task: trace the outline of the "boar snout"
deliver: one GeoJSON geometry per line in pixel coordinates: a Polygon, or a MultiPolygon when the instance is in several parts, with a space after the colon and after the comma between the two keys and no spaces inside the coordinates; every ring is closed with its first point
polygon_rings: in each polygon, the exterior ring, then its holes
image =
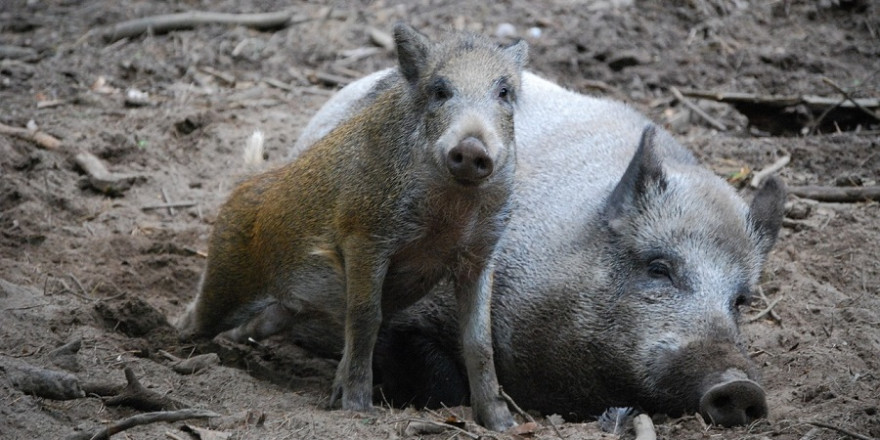
{"type": "Polygon", "coordinates": [[[726,427],[749,424],[756,420],[767,416],[768,408],[764,391],[760,385],[747,378],[746,374],[736,370],[728,370],[722,377],[720,381],[709,386],[707,391],[702,395],[699,405],[699,410],[701,414],[708,422],[726,427]]]}
{"type": "Polygon", "coordinates": [[[474,137],[467,137],[460,142],[448,152],[446,160],[447,167],[453,177],[462,184],[477,184],[491,175],[494,168],[494,164],[492,159],[489,155],[485,144],[481,141],[474,137]]]}

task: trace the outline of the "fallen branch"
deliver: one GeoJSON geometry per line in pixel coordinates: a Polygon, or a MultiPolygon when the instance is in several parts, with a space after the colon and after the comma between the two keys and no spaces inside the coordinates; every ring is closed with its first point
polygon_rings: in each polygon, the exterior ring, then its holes
{"type": "Polygon", "coordinates": [[[100,159],[88,152],[82,151],[76,155],[74,159],[77,164],[89,177],[89,182],[92,187],[103,193],[110,195],[117,195],[121,194],[130,188],[140,176],[113,173],[108,170],[100,159]]]}
{"type": "Polygon", "coordinates": [[[754,188],[758,188],[761,184],[768,176],[773,174],[779,171],[789,163],[791,158],[790,155],[786,155],[775,162],[766,168],[754,174],[752,179],[749,185],[754,188]]]}
{"type": "Polygon", "coordinates": [[[843,428],[833,425],[822,422],[810,421],[809,424],[823,428],[830,429],[834,430],[845,435],[861,440],[877,440],[874,438],[870,437],[849,431],[843,428]]]}
{"type": "Polygon", "coordinates": [[[250,14],[235,14],[199,11],[190,11],[188,12],[154,16],[130,20],[114,25],[103,33],[104,41],[113,42],[125,38],[135,37],[149,31],[155,34],[165,33],[176,30],[189,29],[198,25],[213,24],[239,25],[260,30],[280,28],[309,20],[303,17],[295,19],[292,11],[284,11],[250,14]]]}
{"type": "Polygon", "coordinates": [[[880,201],[880,186],[850,187],[799,186],[792,186],[787,188],[790,194],[800,197],[825,202],[852,203],[870,201],[880,201]]]}
{"type": "Polygon", "coordinates": [[[45,369],[22,362],[5,366],[0,366],[0,370],[6,369],[12,386],[23,393],[54,400],[70,400],[84,397],[85,393],[80,386],[77,377],[67,372],[45,369]]]}
{"type": "Polygon", "coordinates": [[[172,423],[184,420],[200,418],[210,418],[219,417],[220,415],[212,411],[201,409],[185,409],[176,411],[163,411],[140,414],[123,419],[103,428],[94,431],[81,433],[68,437],[68,440],[107,440],[113,435],[136,426],[160,422],[165,422],[172,423]]]}
{"type": "Polygon", "coordinates": [[[40,130],[32,130],[24,128],[19,128],[10,126],[0,123],[0,134],[11,135],[36,143],[40,147],[50,150],[55,150],[61,147],[62,143],[60,140],[40,130]]]}
{"type": "Polygon", "coordinates": [[[122,405],[141,410],[148,411],[153,411],[186,408],[186,405],[182,403],[147,389],[140,384],[130,367],[126,367],[124,371],[127,383],[126,387],[116,396],[107,399],[104,403],[109,406],[118,406],[122,405]]]}
{"type": "Polygon", "coordinates": [[[721,131],[726,131],[727,127],[722,123],[712,117],[697,105],[687,98],[675,87],[671,87],[670,90],[674,97],[680,102],[689,108],[695,113],[706,121],[715,128],[721,131]]]}
{"type": "Polygon", "coordinates": [[[633,423],[636,433],[636,440],[656,440],[656,432],[651,418],[646,414],[640,414],[633,419],[633,423]]]}
{"type": "Polygon", "coordinates": [[[868,109],[880,109],[880,99],[873,98],[855,99],[809,95],[792,96],[764,95],[745,93],[716,93],[704,91],[682,91],[683,95],[694,98],[707,99],[730,104],[748,118],[750,127],[761,132],[779,135],[800,135],[815,132],[820,129],[827,131],[857,131],[861,128],[870,127],[877,123],[876,112],[864,111],[868,109]]]}
{"type": "Polygon", "coordinates": [[[694,98],[713,100],[719,102],[734,104],[755,104],[781,108],[801,104],[814,108],[823,108],[836,106],[854,108],[861,106],[867,108],[880,108],[880,99],[874,98],[866,98],[850,100],[841,103],[839,98],[831,98],[812,95],[794,96],[764,95],[730,92],[731,93],[691,90],[681,91],[682,95],[694,98]]]}

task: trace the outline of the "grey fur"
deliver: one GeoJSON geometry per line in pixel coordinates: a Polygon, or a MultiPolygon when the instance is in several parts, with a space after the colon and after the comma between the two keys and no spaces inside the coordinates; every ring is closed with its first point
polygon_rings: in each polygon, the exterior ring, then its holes
{"type": "MultiPolygon", "coordinates": [[[[751,415],[734,415],[718,423],[737,425],[767,412],[755,370],[744,353],[738,327],[738,308],[757,285],[766,255],[771,249],[781,223],[784,185],[776,178],[760,189],[749,207],[727,183],[699,165],[691,153],[641,115],[621,103],[584,96],[563,89],[532,74],[526,73],[515,119],[518,156],[511,220],[500,243],[496,264],[492,327],[498,376],[505,390],[523,407],[580,418],[597,414],[611,406],[632,406],[651,412],[703,411],[699,400],[711,388],[734,381],[750,392],[751,415]],[[747,378],[731,380],[728,369],[747,378]]],[[[434,377],[400,359],[394,337],[417,338],[431,349],[432,360],[446,356],[456,362],[455,319],[448,293],[441,291],[395,317],[379,342],[378,364],[391,379],[407,368],[441,383],[446,377],[434,377]]],[[[371,99],[369,93],[348,93],[345,89],[325,105],[302,135],[303,143],[321,136],[319,126],[332,126],[345,118],[346,109],[371,99]]],[[[365,91],[389,74],[381,71],[352,85],[365,91]]]]}

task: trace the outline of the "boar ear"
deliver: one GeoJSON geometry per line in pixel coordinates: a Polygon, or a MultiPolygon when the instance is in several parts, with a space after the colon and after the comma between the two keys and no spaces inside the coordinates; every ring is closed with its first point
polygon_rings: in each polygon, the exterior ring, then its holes
{"type": "Polygon", "coordinates": [[[644,129],[640,143],[623,176],[616,186],[607,200],[606,209],[607,219],[612,220],[618,218],[627,213],[647,191],[652,186],[657,186],[662,190],[666,188],[666,181],[657,150],[657,127],[651,123],[644,129]]]}
{"type": "Polygon", "coordinates": [[[397,49],[400,72],[407,81],[411,83],[417,82],[421,72],[427,63],[429,53],[431,44],[428,38],[405,23],[398,22],[393,29],[393,34],[397,49]]]}
{"type": "Polygon", "coordinates": [[[755,195],[751,203],[749,213],[749,220],[759,236],[759,247],[762,253],[766,254],[772,248],[782,224],[786,194],[785,186],[781,179],[775,176],[769,176],[762,184],[755,195]]]}
{"type": "Polygon", "coordinates": [[[520,70],[525,66],[528,60],[528,56],[529,48],[528,43],[524,40],[520,39],[502,49],[504,53],[511,57],[517,65],[520,70]]]}

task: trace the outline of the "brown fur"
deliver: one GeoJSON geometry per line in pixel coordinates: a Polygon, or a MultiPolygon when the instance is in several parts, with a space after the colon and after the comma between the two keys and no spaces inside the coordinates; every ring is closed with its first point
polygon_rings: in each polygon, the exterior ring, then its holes
{"type": "Polygon", "coordinates": [[[525,46],[521,43],[502,50],[473,36],[460,37],[435,47],[415,30],[395,28],[401,63],[401,73],[364,109],[286,166],[252,177],[235,189],[219,214],[209,246],[209,258],[199,297],[177,324],[184,335],[213,335],[224,330],[231,339],[260,338],[285,330],[293,321],[327,316],[345,323],[345,347],[330,402],[340,399],[345,409],[369,410],[372,398],[372,353],[382,316],[413,303],[446,278],[455,284],[462,313],[464,345],[473,356],[472,381],[476,397],[475,419],[493,429],[505,429],[514,422],[497,392],[488,322],[492,253],[506,222],[515,162],[513,150],[513,100],[523,62],[525,46]],[[445,159],[449,149],[466,138],[483,146],[495,169],[485,180],[462,183],[448,170],[445,159]],[[440,97],[435,90],[440,79],[450,92],[440,97]]]}

